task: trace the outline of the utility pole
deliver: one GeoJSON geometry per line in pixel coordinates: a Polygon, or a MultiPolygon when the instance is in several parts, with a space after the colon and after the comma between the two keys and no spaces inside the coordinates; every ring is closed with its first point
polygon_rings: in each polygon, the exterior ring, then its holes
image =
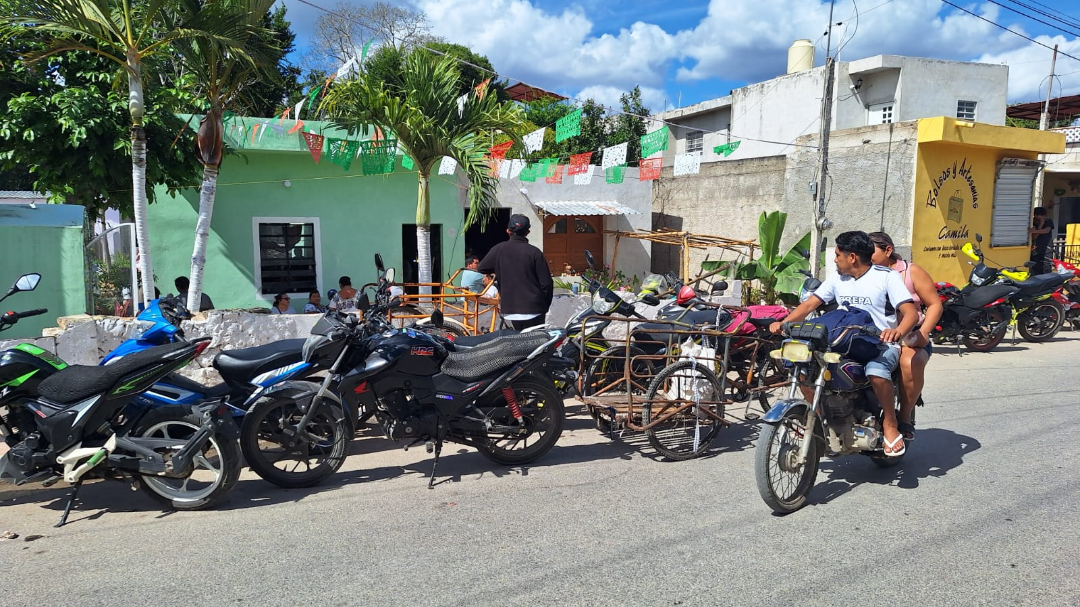
{"type": "MultiPolygon", "coordinates": [[[[1039,130],[1045,130],[1048,128],[1049,116],[1049,109],[1052,93],[1052,87],[1055,75],[1056,61],[1058,53],[1058,45],[1054,44],[1046,98],[1040,120],[1039,130]]],[[[1040,168],[1036,176],[1033,195],[1035,206],[1042,206],[1043,199],[1044,177],[1044,169],[1040,168]]]]}
{"type": "Polygon", "coordinates": [[[831,34],[835,4],[835,0],[830,2],[829,25],[826,33],[827,45],[825,64],[825,78],[819,141],[819,171],[817,183],[813,191],[815,197],[812,216],[811,237],[811,253],[810,264],[813,275],[820,278],[822,273],[820,265],[823,230],[828,227],[824,218],[828,169],[828,156],[833,100],[835,62],[831,55],[831,34]]]}

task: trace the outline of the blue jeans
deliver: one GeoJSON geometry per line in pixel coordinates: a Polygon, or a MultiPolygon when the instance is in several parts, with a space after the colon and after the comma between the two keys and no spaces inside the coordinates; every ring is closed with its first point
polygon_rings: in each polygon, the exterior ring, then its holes
{"type": "Polygon", "coordinates": [[[899,362],[900,354],[901,349],[898,344],[887,344],[879,356],[865,365],[864,369],[866,376],[873,376],[891,380],[894,372],[899,362]]]}

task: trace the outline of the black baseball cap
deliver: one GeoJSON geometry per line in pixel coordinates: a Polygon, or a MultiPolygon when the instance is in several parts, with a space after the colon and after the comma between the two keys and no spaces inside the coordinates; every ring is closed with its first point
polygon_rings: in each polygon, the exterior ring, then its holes
{"type": "Polygon", "coordinates": [[[527,232],[530,228],[530,220],[525,215],[515,214],[510,217],[508,228],[511,231],[516,233],[527,232]]]}

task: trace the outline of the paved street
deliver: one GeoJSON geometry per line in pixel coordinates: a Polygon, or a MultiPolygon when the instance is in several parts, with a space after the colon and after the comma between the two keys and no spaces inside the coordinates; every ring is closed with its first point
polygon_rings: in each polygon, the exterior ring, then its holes
{"type": "Polygon", "coordinates": [[[939,349],[933,360],[917,437],[901,467],[882,471],[862,456],[823,462],[811,505],[789,517],[773,517],[758,496],[753,477],[754,426],[738,426],[721,433],[709,458],[679,463],[656,461],[644,440],[607,441],[575,405],[560,444],[537,465],[521,469],[496,468],[474,451],[451,449],[440,465],[440,478],[451,479],[429,492],[425,478],[431,463],[422,448],[407,452],[368,431],[355,444],[345,470],[314,490],[280,490],[246,472],[225,507],[209,512],[163,513],[148,499],[117,483],[88,485],[68,527],[52,529],[63,505],[61,489],[0,492],[0,530],[15,530],[22,538],[0,542],[0,570],[5,571],[1,605],[745,605],[1080,605],[1080,490],[1076,482],[1080,336],[1067,331],[1052,344],[1004,345],[992,354],[957,357],[953,348],[939,349]]]}

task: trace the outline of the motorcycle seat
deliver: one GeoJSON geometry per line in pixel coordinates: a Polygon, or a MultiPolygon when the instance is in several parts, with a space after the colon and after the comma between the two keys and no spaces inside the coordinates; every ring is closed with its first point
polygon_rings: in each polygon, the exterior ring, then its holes
{"type": "Polygon", "coordinates": [[[1009,296],[1019,291],[1015,286],[1007,284],[996,284],[987,286],[979,287],[969,292],[964,294],[963,301],[966,307],[974,309],[980,309],[998,299],[1009,296]]]}
{"type": "Polygon", "coordinates": [[[499,372],[522,360],[543,344],[551,339],[549,333],[535,331],[509,335],[505,335],[488,342],[461,352],[450,352],[440,368],[443,374],[460,381],[471,382],[499,372]]]}
{"type": "Polygon", "coordinates": [[[164,356],[192,346],[183,341],[150,348],[124,356],[112,364],[101,366],[71,365],[59,371],[42,381],[38,387],[38,394],[43,398],[54,403],[70,405],[78,402],[109,389],[125,376],[145,368],[149,368],[161,363],[164,356]]]}
{"type": "Polygon", "coordinates": [[[456,337],[453,341],[455,347],[459,347],[463,350],[473,348],[480,345],[488,343],[502,337],[520,334],[512,329],[504,329],[475,336],[456,337]]]}
{"type": "Polygon", "coordinates": [[[302,362],[302,350],[305,339],[289,339],[249,348],[223,351],[214,358],[213,365],[227,382],[248,383],[250,379],[262,373],[291,364],[302,362]]]}
{"type": "Polygon", "coordinates": [[[748,319],[749,323],[756,327],[760,329],[765,329],[771,326],[773,322],[778,322],[779,319],[773,318],[756,318],[752,317],[748,319]]]}
{"type": "Polygon", "coordinates": [[[1023,281],[1013,281],[1012,284],[1019,288],[1021,296],[1032,296],[1052,291],[1073,277],[1070,275],[1062,275],[1054,273],[1050,273],[1033,276],[1023,281]]]}

